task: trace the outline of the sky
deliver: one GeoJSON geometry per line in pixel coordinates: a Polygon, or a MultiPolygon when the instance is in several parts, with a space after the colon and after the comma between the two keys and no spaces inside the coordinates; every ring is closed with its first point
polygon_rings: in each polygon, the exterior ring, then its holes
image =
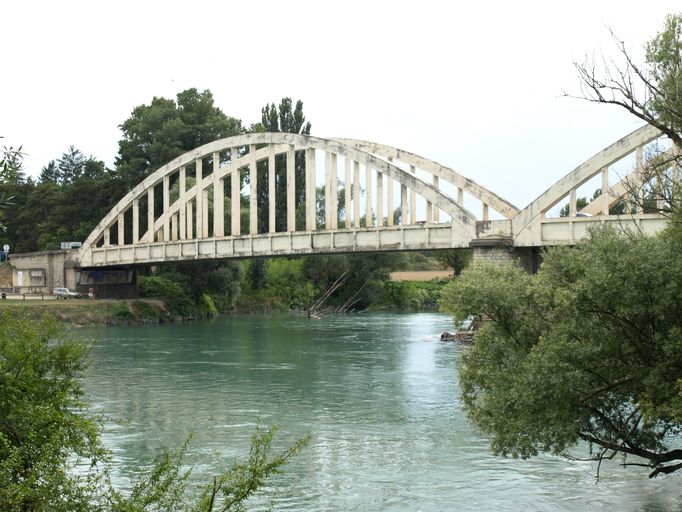
{"type": "Polygon", "coordinates": [[[609,27],[625,42],[637,61],[642,59],[644,44],[662,28],[666,14],[682,12],[680,0],[620,1],[605,0],[464,2],[448,1],[203,1],[56,1],[5,0],[0,8],[3,21],[0,33],[3,67],[0,84],[0,146],[24,146],[26,173],[35,177],[51,159],[57,159],[72,145],[113,167],[121,134],[119,127],[137,105],[148,104],[154,96],[173,98],[185,88],[211,89],[217,107],[248,124],[259,121],[262,106],[286,96],[302,100],[314,136],[364,139],[401,148],[445,164],[497,193],[521,208],[582,162],[643,124],[618,108],[565,97],[564,93],[581,94],[574,63],[597,57],[615,58],[617,52],[609,27]]]}

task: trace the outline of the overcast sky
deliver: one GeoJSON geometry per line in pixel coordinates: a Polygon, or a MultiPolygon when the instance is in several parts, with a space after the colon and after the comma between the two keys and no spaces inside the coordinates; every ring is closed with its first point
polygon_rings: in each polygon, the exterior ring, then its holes
{"type": "Polygon", "coordinates": [[[403,148],[447,165],[523,207],[569,171],[601,149],[640,126],[640,122],[615,108],[562,97],[562,92],[580,93],[573,62],[595,54],[616,55],[606,27],[611,27],[640,58],[644,43],[660,30],[666,14],[682,11],[680,0],[531,2],[363,1],[163,1],[54,1],[6,0],[2,3],[0,105],[0,145],[24,146],[26,171],[35,177],[49,160],[58,158],[71,144],[113,167],[121,133],[118,127],[137,105],[149,103],[154,96],[172,98],[185,88],[211,89],[218,107],[248,125],[259,120],[261,106],[287,96],[302,100],[314,135],[360,138],[403,148]]]}

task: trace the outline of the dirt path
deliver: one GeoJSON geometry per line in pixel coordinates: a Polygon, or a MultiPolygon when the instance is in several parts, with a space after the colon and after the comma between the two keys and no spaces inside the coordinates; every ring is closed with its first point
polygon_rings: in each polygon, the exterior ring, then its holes
{"type": "Polygon", "coordinates": [[[435,279],[442,279],[452,277],[453,273],[452,270],[428,270],[426,271],[404,271],[394,272],[390,274],[391,281],[429,281],[435,279]]]}

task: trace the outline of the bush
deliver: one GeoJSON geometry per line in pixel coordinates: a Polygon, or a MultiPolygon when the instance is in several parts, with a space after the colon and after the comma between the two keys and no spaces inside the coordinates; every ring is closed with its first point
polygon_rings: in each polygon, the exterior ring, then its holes
{"type": "Polygon", "coordinates": [[[129,308],[126,302],[118,302],[111,304],[111,310],[110,308],[111,316],[116,320],[122,322],[127,322],[132,320],[136,317],[129,308]]]}
{"type": "Polygon", "coordinates": [[[164,277],[158,276],[138,276],[138,288],[140,297],[147,297],[170,298],[178,297],[184,295],[182,287],[178,284],[164,277]]]}
{"type": "Polygon", "coordinates": [[[389,306],[395,307],[401,309],[436,309],[438,306],[438,301],[445,283],[443,282],[404,281],[402,282],[386,282],[383,294],[377,302],[378,305],[389,306]]]}
{"type": "Polygon", "coordinates": [[[163,317],[163,315],[159,308],[158,308],[153,305],[143,301],[137,300],[132,302],[132,308],[138,318],[149,320],[158,320],[163,317]]]}
{"type": "Polygon", "coordinates": [[[196,305],[189,297],[183,296],[179,296],[177,297],[169,298],[165,300],[166,308],[170,315],[175,317],[190,318],[196,318],[200,315],[196,305]]]}

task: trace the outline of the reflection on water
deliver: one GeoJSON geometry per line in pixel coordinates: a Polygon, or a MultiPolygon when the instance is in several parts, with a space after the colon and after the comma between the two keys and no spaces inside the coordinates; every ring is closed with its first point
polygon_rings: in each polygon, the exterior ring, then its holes
{"type": "Polygon", "coordinates": [[[492,457],[487,443],[466,420],[460,409],[456,362],[464,347],[438,341],[440,333],[453,328],[449,317],[437,314],[373,314],[343,316],[316,321],[298,317],[236,317],[194,324],[97,329],[90,332],[98,339],[86,383],[87,394],[99,410],[123,423],[109,423],[106,440],[120,466],[119,482],[125,486],[127,476],[144,467],[161,446],[178,447],[193,432],[191,462],[196,483],[208,482],[216,450],[227,460],[246,454],[255,422],[279,424],[278,446],[282,447],[297,437],[312,433],[312,443],[295,458],[268,497],[254,501],[255,509],[266,508],[272,498],[276,510],[511,510],[681,510],[682,494],[678,475],[650,481],[644,471],[620,468],[615,462],[602,470],[602,479],[595,484],[593,464],[544,456],[525,461],[492,457]]]}

